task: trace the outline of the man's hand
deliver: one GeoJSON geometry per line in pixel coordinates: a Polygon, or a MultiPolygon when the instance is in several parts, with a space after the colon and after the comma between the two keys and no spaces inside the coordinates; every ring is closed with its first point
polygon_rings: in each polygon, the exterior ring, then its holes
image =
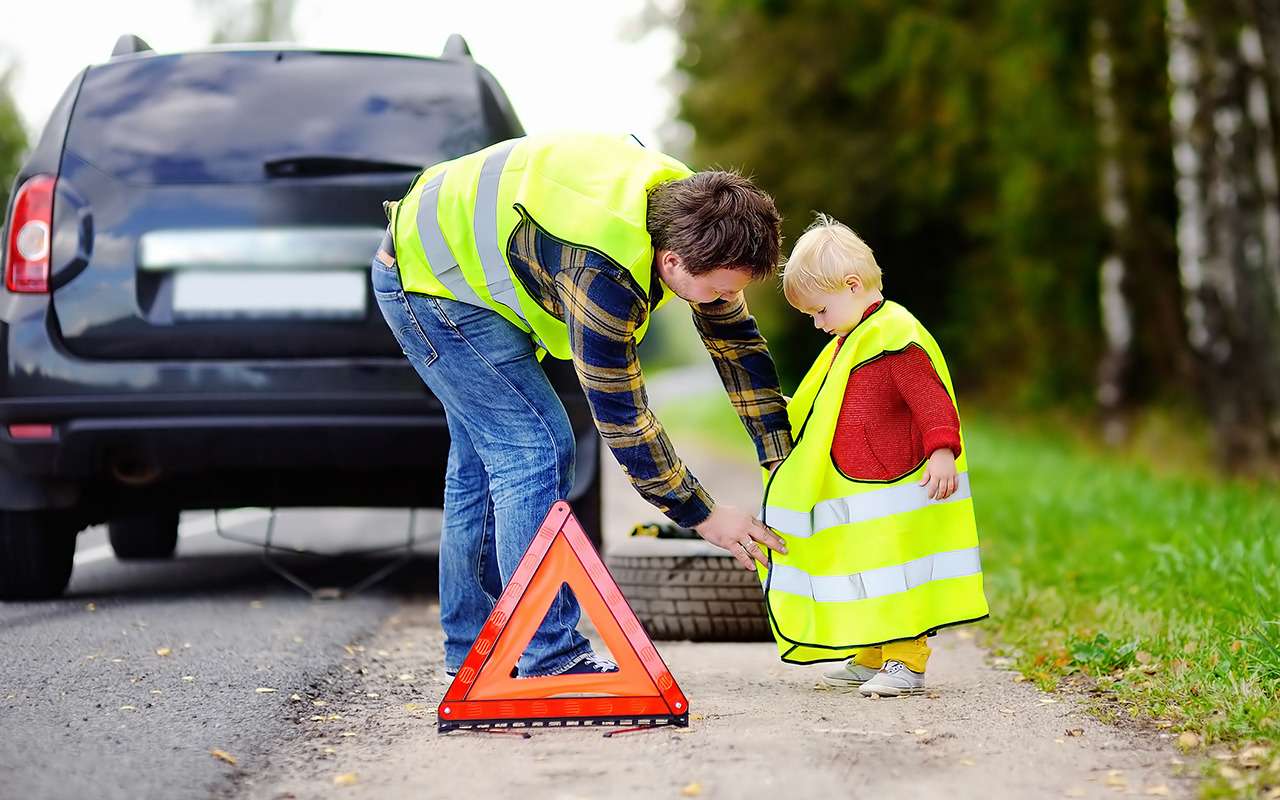
{"type": "Polygon", "coordinates": [[[927,493],[929,498],[935,500],[942,500],[952,495],[956,490],[958,483],[956,463],[954,453],[948,448],[940,448],[932,453],[927,462],[920,486],[927,486],[927,493]]]}
{"type": "Polygon", "coordinates": [[[730,552],[743,568],[754,571],[753,559],[763,564],[768,564],[766,555],[760,545],[764,545],[777,552],[785,554],[787,550],[784,542],[761,522],[750,515],[732,506],[716,504],[709,518],[695,529],[707,541],[730,552]]]}

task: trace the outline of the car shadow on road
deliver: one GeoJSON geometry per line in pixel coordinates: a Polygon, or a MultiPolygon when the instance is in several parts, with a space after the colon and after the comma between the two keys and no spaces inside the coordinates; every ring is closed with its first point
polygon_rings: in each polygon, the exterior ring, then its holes
{"type": "MultiPolygon", "coordinates": [[[[257,552],[184,556],[168,561],[140,562],[110,562],[110,569],[80,569],[63,597],[53,600],[0,603],[0,629],[34,624],[71,613],[82,613],[89,603],[132,601],[147,603],[157,601],[285,598],[292,595],[305,600],[309,594],[272,569],[257,552]]],[[[318,590],[316,601],[340,601],[351,596],[350,590],[381,571],[395,567],[379,581],[360,589],[358,594],[397,598],[435,600],[438,592],[438,558],[432,554],[416,554],[406,560],[397,555],[338,554],[321,556],[276,555],[276,563],[306,584],[318,590]]]]}

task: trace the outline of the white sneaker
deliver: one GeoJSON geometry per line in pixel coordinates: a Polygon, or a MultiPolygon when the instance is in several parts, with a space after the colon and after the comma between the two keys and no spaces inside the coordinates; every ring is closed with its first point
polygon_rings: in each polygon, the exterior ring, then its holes
{"type": "Polygon", "coordinates": [[[884,697],[918,694],[924,692],[924,674],[912,671],[901,662],[896,660],[887,660],[881,670],[872,678],[861,685],[859,691],[864,696],[878,695],[884,697]]]}
{"type": "Polygon", "coordinates": [[[856,664],[851,658],[838,668],[825,672],[823,678],[823,683],[828,685],[846,688],[859,686],[879,674],[876,669],[856,664]]]}

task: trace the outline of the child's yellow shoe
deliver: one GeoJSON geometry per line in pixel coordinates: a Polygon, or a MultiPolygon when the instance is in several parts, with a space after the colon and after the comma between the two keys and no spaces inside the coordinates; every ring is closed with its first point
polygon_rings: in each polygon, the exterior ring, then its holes
{"type": "Polygon", "coordinates": [[[874,677],[879,673],[876,669],[856,664],[851,658],[838,668],[825,673],[823,677],[823,683],[833,686],[848,688],[860,686],[874,677]]]}

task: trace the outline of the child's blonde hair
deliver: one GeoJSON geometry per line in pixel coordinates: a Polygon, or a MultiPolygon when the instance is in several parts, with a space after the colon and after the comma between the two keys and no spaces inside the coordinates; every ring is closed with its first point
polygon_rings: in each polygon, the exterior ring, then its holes
{"type": "Polygon", "coordinates": [[[788,301],[795,307],[804,295],[837,291],[845,287],[847,277],[855,274],[866,288],[876,290],[882,289],[882,274],[870,247],[851,229],[828,215],[819,213],[814,221],[796,242],[783,270],[782,279],[784,293],[788,301]]]}

